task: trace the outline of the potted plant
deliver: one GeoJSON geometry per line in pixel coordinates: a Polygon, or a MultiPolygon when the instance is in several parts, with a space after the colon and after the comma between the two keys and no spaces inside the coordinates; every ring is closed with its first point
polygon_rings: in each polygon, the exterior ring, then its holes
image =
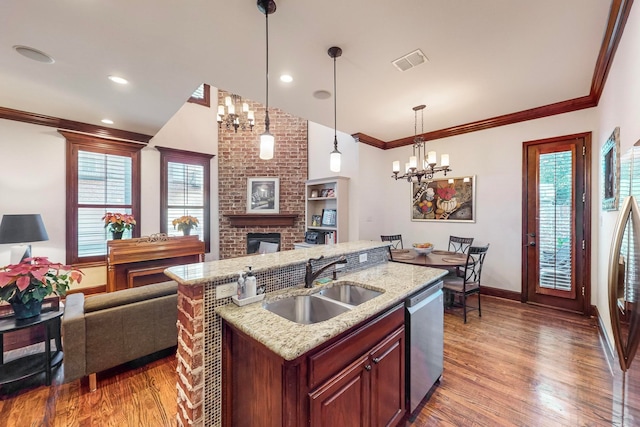
{"type": "Polygon", "coordinates": [[[177,228],[178,230],[183,232],[183,235],[190,235],[191,229],[198,226],[199,222],[197,218],[192,216],[186,215],[187,216],[182,216],[173,220],[172,223],[175,229],[177,228]]]}
{"type": "Polygon", "coordinates": [[[80,283],[82,278],[82,272],[67,265],[51,262],[45,257],[24,258],[19,264],[13,264],[0,268],[0,299],[9,302],[14,310],[17,319],[23,319],[40,315],[43,299],[48,296],[54,294],[65,297],[67,291],[74,282],[80,283]]]}
{"type": "Polygon", "coordinates": [[[113,239],[121,239],[123,234],[125,230],[130,230],[136,225],[136,221],[133,215],[120,213],[115,213],[107,212],[102,219],[105,222],[104,227],[111,231],[113,239]]]}

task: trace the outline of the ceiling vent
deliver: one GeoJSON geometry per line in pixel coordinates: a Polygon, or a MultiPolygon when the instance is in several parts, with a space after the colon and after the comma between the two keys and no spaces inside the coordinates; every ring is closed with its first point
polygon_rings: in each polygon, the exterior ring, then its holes
{"type": "Polygon", "coordinates": [[[392,63],[398,70],[402,71],[406,71],[423,63],[427,61],[428,59],[420,49],[418,49],[404,56],[393,61],[392,63]]]}

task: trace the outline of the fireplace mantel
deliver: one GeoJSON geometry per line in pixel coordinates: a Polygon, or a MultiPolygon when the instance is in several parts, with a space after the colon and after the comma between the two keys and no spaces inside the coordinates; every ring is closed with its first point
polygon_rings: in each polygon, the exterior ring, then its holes
{"type": "Polygon", "coordinates": [[[225,217],[229,218],[230,225],[234,227],[255,226],[295,226],[295,220],[299,214],[244,214],[226,214],[225,217]]]}

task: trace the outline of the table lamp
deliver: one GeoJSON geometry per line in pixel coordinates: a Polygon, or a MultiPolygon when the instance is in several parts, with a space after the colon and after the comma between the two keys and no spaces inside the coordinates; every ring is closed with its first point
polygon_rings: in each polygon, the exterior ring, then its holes
{"type": "Polygon", "coordinates": [[[0,244],[15,243],[19,243],[19,245],[11,246],[10,264],[19,264],[23,259],[31,257],[31,245],[26,243],[40,241],[45,241],[49,239],[40,214],[21,214],[19,215],[3,215],[0,225],[0,244]]]}

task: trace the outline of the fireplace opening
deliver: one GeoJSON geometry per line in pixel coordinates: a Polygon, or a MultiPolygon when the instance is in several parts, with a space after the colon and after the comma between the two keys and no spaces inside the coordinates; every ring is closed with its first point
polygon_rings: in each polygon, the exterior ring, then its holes
{"type": "Polygon", "coordinates": [[[280,250],[281,237],[280,233],[247,233],[247,254],[251,254],[261,252],[274,252],[280,250]],[[264,242],[262,251],[260,251],[261,242],[264,242]]]}

